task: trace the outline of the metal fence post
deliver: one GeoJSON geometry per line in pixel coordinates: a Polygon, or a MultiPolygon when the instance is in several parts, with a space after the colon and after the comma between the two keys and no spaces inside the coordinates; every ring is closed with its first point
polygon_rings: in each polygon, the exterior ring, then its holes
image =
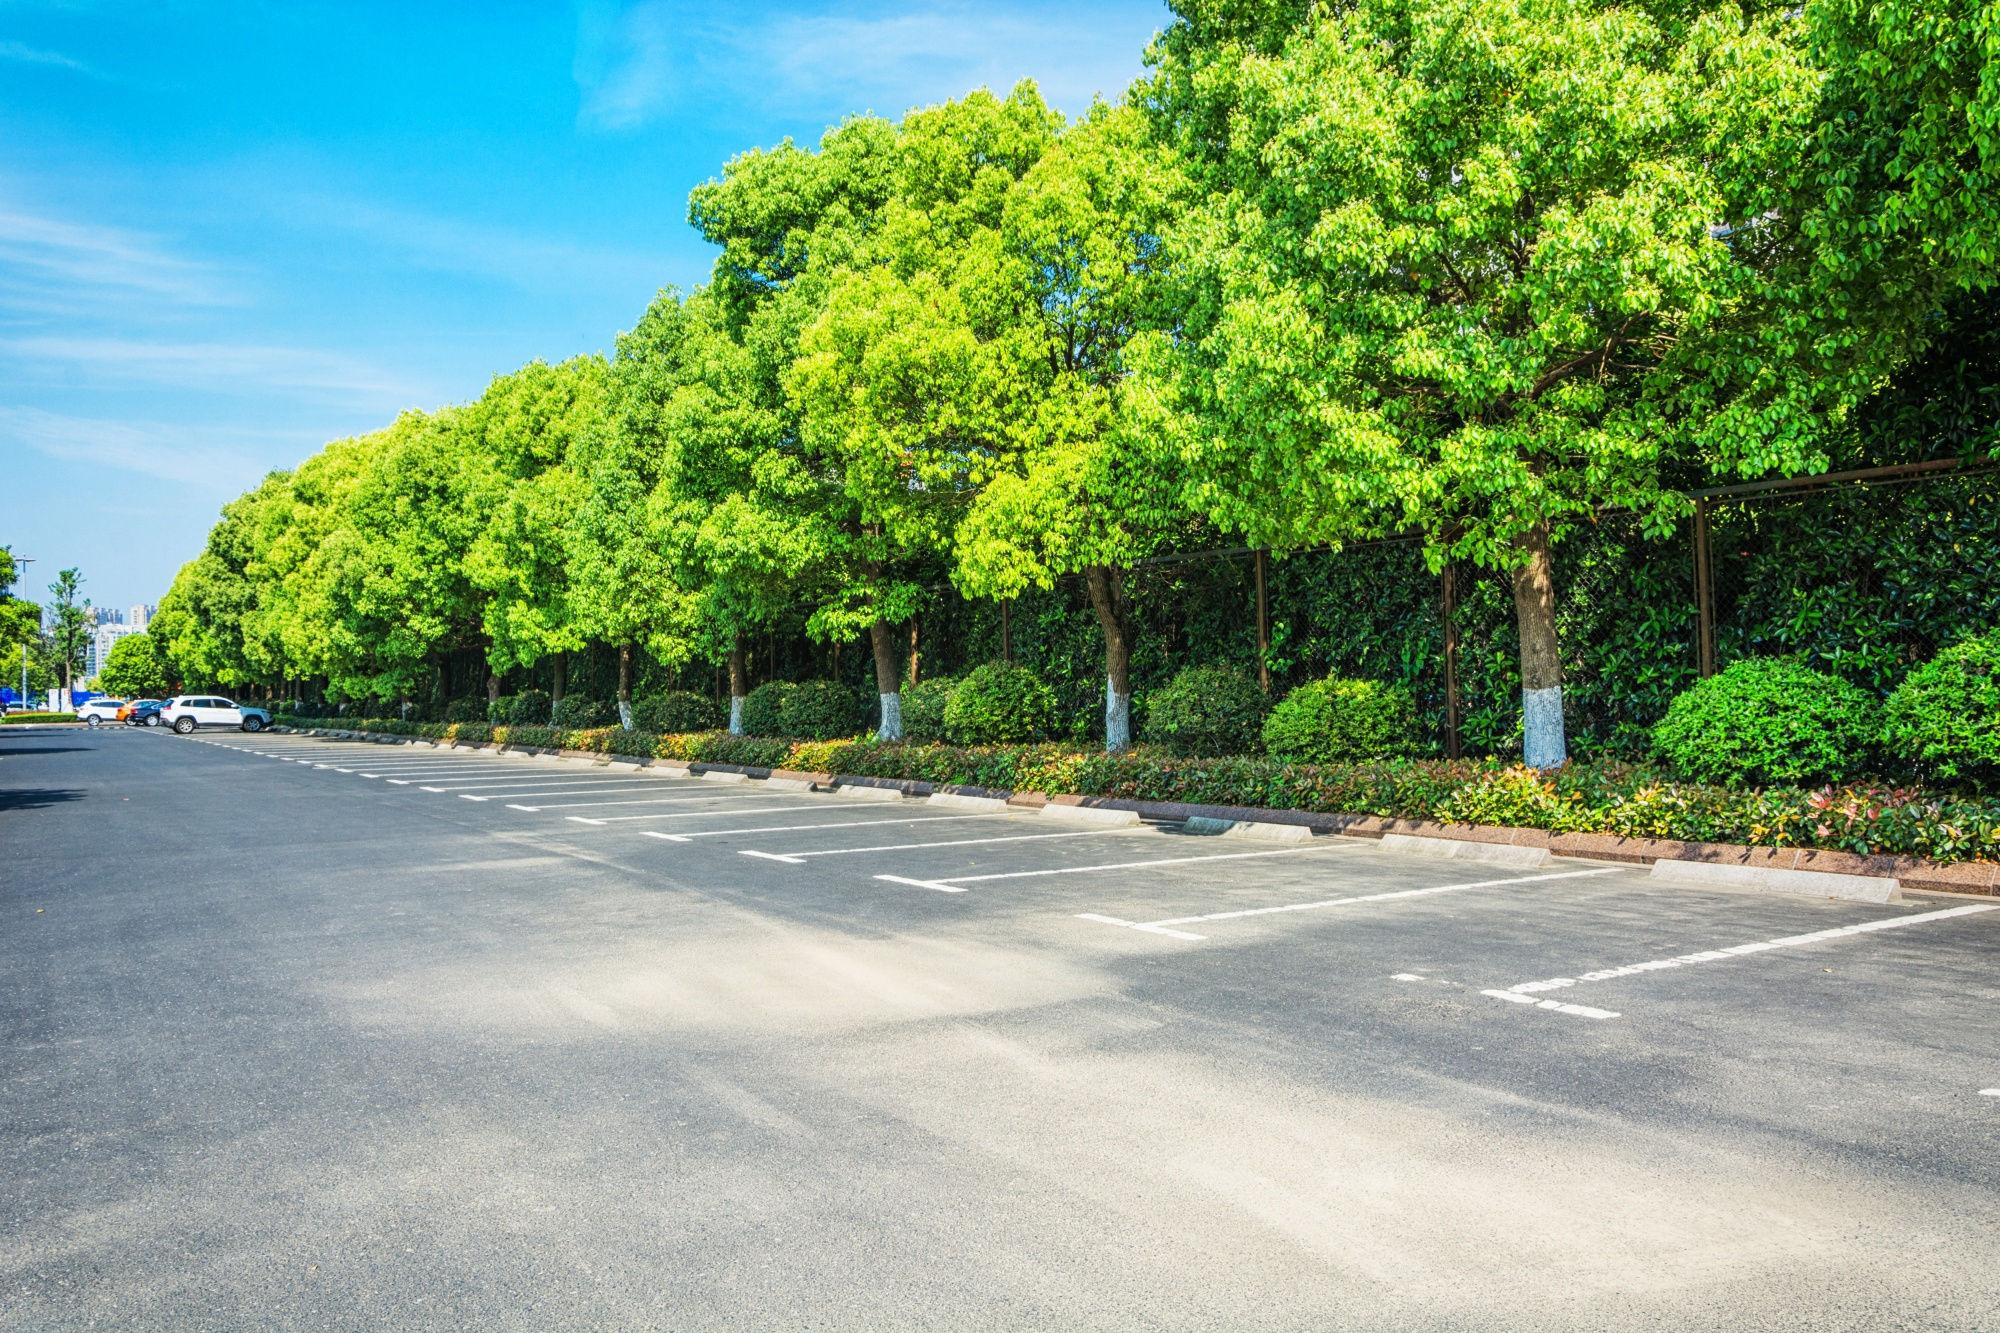
{"type": "Polygon", "coordinates": [[[1260,688],[1265,694],[1269,694],[1271,687],[1269,660],[1270,643],[1266,575],[1266,551],[1260,548],[1255,553],[1255,580],[1258,658],[1258,677],[1260,688]]]}
{"type": "Polygon", "coordinates": [[[1453,759],[1462,758],[1462,744],[1460,732],[1460,703],[1457,665],[1459,645],[1456,617],[1457,603],[1455,582],[1455,567],[1447,561],[1442,568],[1442,598],[1443,650],[1445,677],[1445,740],[1447,757],[1453,759]]]}
{"type": "Polygon", "coordinates": [[[1712,583],[1712,564],[1708,517],[1708,499],[1698,496],[1695,501],[1694,526],[1694,572],[1698,619],[1697,636],[1698,675],[1704,679],[1716,672],[1712,583]]]}

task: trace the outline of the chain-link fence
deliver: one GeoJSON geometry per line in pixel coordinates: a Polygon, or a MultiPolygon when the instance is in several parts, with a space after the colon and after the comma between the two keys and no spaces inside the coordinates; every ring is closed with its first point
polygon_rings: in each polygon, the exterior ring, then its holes
{"type": "MultiPolygon", "coordinates": [[[[2000,627],[2000,467],[1942,463],[1698,492],[1695,512],[1664,536],[1647,538],[1632,515],[1606,512],[1556,545],[1554,559],[1571,747],[1578,756],[1642,754],[1648,730],[1678,691],[1740,657],[1791,654],[1885,694],[1910,668],[1962,636],[2000,627]]],[[[1332,673],[1400,683],[1417,699],[1434,754],[1504,754],[1519,751],[1520,686],[1514,609],[1507,575],[1462,564],[1433,572],[1417,538],[1282,555],[1236,549],[1177,554],[1142,564],[1128,584],[1138,623],[1132,667],[1140,735],[1147,695],[1189,664],[1229,663],[1268,681],[1272,694],[1332,673]]],[[[1103,642],[1081,578],[1003,604],[965,601],[942,584],[913,627],[903,627],[920,676],[957,675],[985,661],[1007,659],[1037,670],[1058,692],[1073,740],[1102,735],[1103,642]]],[[[835,677],[872,696],[872,666],[866,643],[814,644],[796,624],[752,643],[752,679],[835,677]]]]}

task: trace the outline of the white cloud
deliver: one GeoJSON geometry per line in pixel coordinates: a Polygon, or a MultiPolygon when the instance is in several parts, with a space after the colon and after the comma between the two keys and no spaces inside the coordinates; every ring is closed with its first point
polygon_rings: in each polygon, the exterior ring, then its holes
{"type": "Polygon", "coordinates": [[[780,10],[733,22],[693,13],[682,0],[644,0],[624,8],[594,7],[585,9],[574,70],[582,95],[581,118],[586,125],[611,130],[631,128],[716,93],[740,99],[747,90],[791,110],[827,117],[865,110],[896,117],[911,107],[941,102],[983,85],[1001,93],[1025,77],[1035,79],[1048,101],[1074,114],[1086,109],[1094,94],[1114,100],[1140,71],[1145,42],[1171,15],[1140,5],[1114,17],[1090,6],[966,4],[888,6],[871,15],[780,10]]]}
{"type": "Polygon", "coordinates": [[[210,266],[176,257],[146,235],[121,229],[74,222],[35,213],[0,201],[0,306],[11,308],[42,308],[54,303],[76,303],[144,297],[186,304],[214,305],[230,303],[210,266]]]}
{"type": "Polygon", "coordinates": [[[32,47],[14,40],[0,40],[0,60],[58,68],[96,78],[105,78],[102,72],[87,64],[61,53],[32,47]]]}
{"type": "Polygon", "coordinates": [[[351,404],[392,411],[432,402],[431,388],[357,358],[316,349],[245,343],[158,341],[106,337],[32,336],[0,339],[0,353],[59,372],[66,378],[80,375],[115,384],[144,383],[239,393],[261,393],[273,390],[309,391],[351,404]]]}
{"type": "Polygon", "coordinates": [[[317,443],[306,437],[232,427],[85,418],[33,408],[0,407],[0,436],[57,461],[122,471],[145,477],[184,483],[203,491],[230,494],[250,485],[275,465],[272,457],[291,458],[303,455],[317,443]]]}

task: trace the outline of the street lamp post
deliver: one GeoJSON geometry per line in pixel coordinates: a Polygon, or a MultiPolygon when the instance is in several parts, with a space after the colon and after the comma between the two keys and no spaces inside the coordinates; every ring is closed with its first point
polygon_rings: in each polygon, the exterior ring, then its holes
{"type": "MultiPolygon", "coordinates": [[[[30,706],[28,691],[29,679],[29,658],[30,640],[24,639],[21,646],[22,653],[21,674],[21,701],[24,706],[30,706]]],[[[15,556],[13,561],[17,567],[35,563],[32,558],[15,556]]]]}

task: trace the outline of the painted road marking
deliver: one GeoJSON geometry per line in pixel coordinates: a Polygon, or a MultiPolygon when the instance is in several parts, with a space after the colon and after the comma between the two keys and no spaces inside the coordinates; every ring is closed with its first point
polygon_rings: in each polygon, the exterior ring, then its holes
{"type": "Polygon", "coordinates": [[[1509,991],[1485,990],[1482,995],[1530,1005],[1542,1009],[1598,1020],[1614,1019],[1621,1016],[1619,1012],[1551,1000],[1537,1000],[1533,995],[1516,993],[1509,991]]]}
{"type": "Polygon", "coordinates": [[[826,856],[922,849],[927,848],[993,844],[1022,841],[1097,836],[1129,831],[1122,829],[1095,829],[1078,831],[1016,835],[987,838],[958,839],[910,844],[896,844],[806,851],[784,854],[742,849],[738,854],[795,864],[804,864],[807,859],[826,856]]]}
{"type": "MultiPolygon", "coordinates": [[[[513,805],[509,808],[545,810],[668,804],[680,804],[693,802],[755,799],[764,794],[755,792],[729,792],[709,791],[675,796],[640,798],[610,801],[590,800],[579,802],[551,803],[530,807],[513,805]]],[[[779,810],[794,807],[771,807],[779,810]]]]}
{"type": "Polygon", "coordinates": [[[463,791],[446,788],[421,787],[425,791],[437,791],[458,795],[460,799],[483,801],[515,797],[526,798],[572,794],[579,792],[607,795],[649,790],[647,785],[614,784],[592,784],[553,789],[530,786],[522,789],[504,788],[500,790],[463,791]]]}
{"type": "MultiPolygon", "coordinates": [[[[992,813],[957,815],[931,815],[872,820],[858,820],[744,828],[705,830],[685,834],[641,831],[642,835],[668,841],[682,842],[705,837],[859,827],[927,822],[960,821],[994,818],[992,813]]],[[[598,819],[568,815],[570,821],[601,826],[634,820],[655,818],[660,816],[627,816],[598,819]]]]}
{"type": "MultiPolygon", "coordinates": [[[[1521,983],[1502,990],[1484,990],[1481,995],[1573,1013],[1585,1008],[1535,1000],[1536,994],[1582,984],[1718,961],[1936,921],[2000,910],[2000,904],[1979,904],[1878,919],[1833,928],[1583,973],[1576,977],[1557,977],[1521,983]]],[[[1589,1017],[1617,1017],[1605,1011],[1592,1010],[1584,1014],[1589,1017]]]]}
{"type": "Polygon", "coordinates": [[[1141,868],[1300,854],[1305,852],[1351,850],[1356,844],[1346,846],[1330,844],[1325,846],[1283,848],[1277,850],[1190,857],[1168,858],[1126,863],[1108,863],[978,875],[952,875],[933,880],[918,880],[892,875],[876,875],[878,880],[950,892],[964,892],[962,888],[953,886],[1002,880],[1141,868]]]}
{"type": "MultiPolygon", "coordinates": [[[[1199,941],[1208,937],[1170,928],[1196,924],[1306,911],[1313,911],[1342,906],[1407,899],[1524,883],[1612,874],[1616,868],[1606,867],[1583,870],[1496,878],[1364,895],[1354,895],[1308,902],[1185,916],[1146,922],[1134,922],[1093,913],[1079,914],[1078,918],[1199,941]]],[[[1422,979],[1399,973],[1397,979],[1422,979]]]]}

